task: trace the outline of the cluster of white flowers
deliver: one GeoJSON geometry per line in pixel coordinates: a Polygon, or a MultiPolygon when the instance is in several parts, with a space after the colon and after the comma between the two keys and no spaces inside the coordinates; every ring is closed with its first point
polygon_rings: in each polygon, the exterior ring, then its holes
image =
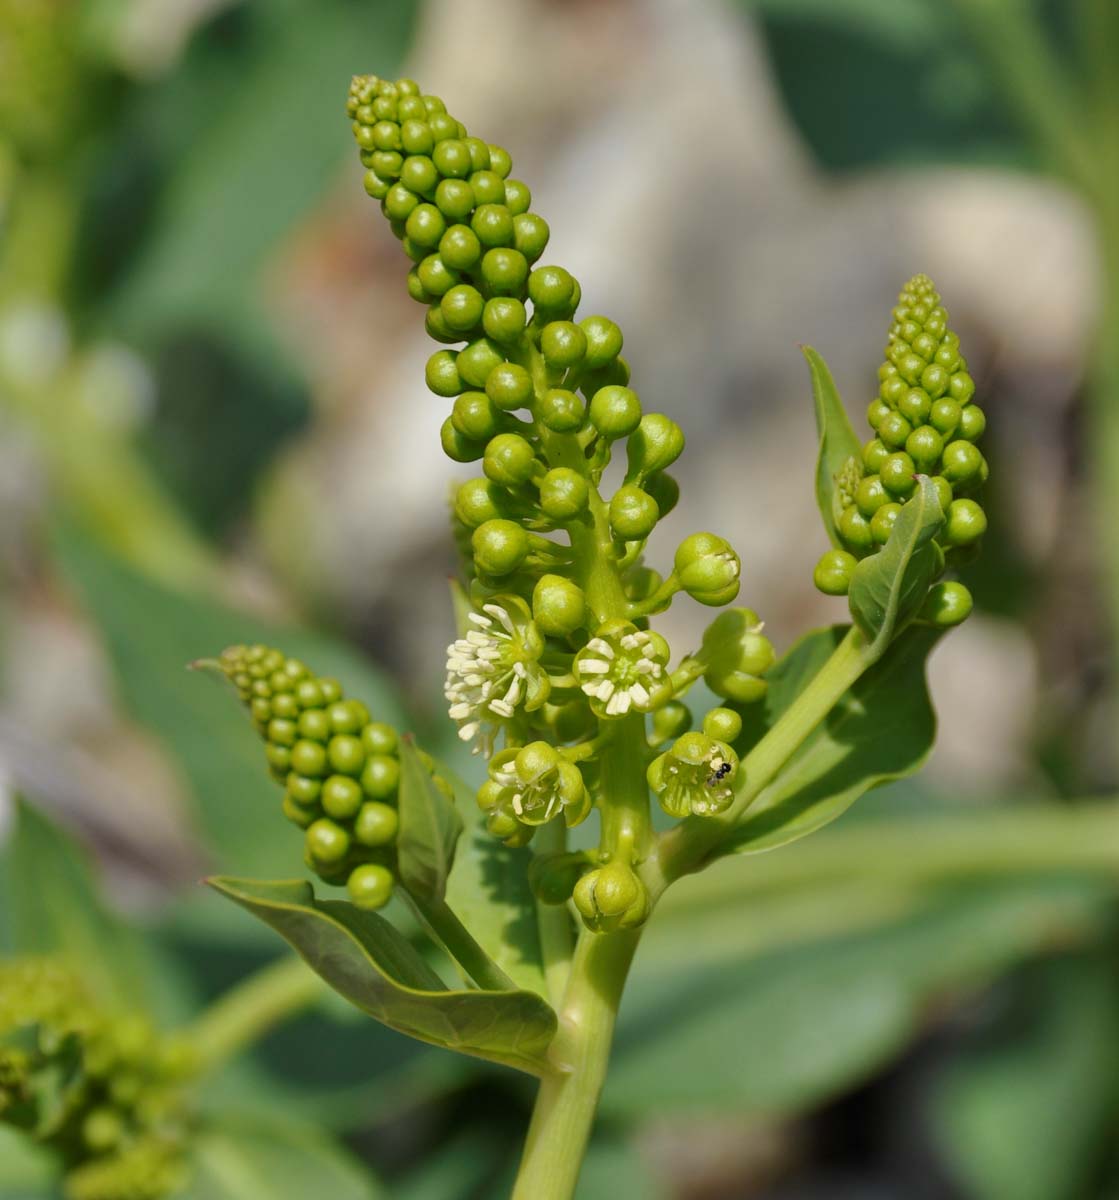
{"type": "Polygon", "coordinates": [[[575,665],[582,691],[592,700],[592,706],[601,710],[599,714],[610,718],[624,716],[633,708],[644,711],[652,700],[652,687],[666,676],[665,666],[660,657],[653,636],[647,632],[631,629],[620,634],[592,637],[577,657],[575,665]]]}

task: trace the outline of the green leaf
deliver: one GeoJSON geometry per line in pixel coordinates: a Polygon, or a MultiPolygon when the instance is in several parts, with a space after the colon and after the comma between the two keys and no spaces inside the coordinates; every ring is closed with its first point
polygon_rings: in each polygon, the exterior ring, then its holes
{"type": "MultiPolygon", "coordinates": [[[[866,671],[761,792],[718,849],[718,853],[749,853],[773,848],[803,837],[836,819],[870,788],[913,773],[921,766],[933,746],[936,724],[925,677],[925,664],[940,632],[914,626],[904,633],[886,655],[866,671]]],[[[843,626],[812,632],[796,644],[767,674],[769,687],[764,701],[746,712],[746,737],[757,738],[785,712],[830,656],[847,632],[843,626]]]]}
{"type": "Polygon", "coordinates": [[[546,987],[535,900],[528,884],[528,867],[533,853],[527,848],[508,848],[486,832],[483,815],[475,800],[474,790],[439,766],[439,772],[454,785],[456,806],[466,826],[447,885],[446,901],[485,951],[520,987],[546,996],[546,987]]]}
{"type": "Polygon", "coordinates": [[[811,372],[819,448],[816,476],[817,501],[826,531],[833,545],[841,550],[844,546],[837,529],[840,516],[852,497],[854,489],[862,475],[861,445],[853,429],[833,379],[825,361],[812,347],[804,346],[803,350],[811,372]]]}
{"type": "Polygon", "coordinates": [[[146,972],[154,966],[139,938],[105,907],[88,861],[73,842],[36,809],[22,802],[17,808],[16,828],[0,851],[0,950],[11,955],[61,955],[80,971],[86,984],[104,1003],[130,1008],[149,992],[146,972]]]}
{"type": "Polygon", "coordinates": [[[306,882],[268,882],[223,878],[208,881],[216,890],[241,905],[286,938],[317,973],[351,1003],[394,1029],[427,1042],[534,1073],[541,1071],[544,1053],[556,1030],[556,1014],[541,997],[528,991],[488,992],[447,989],[414,949],[385,919],[345,902],[318,900],[306,882]]]}
{"type": "Polygon", "coordinates": [[[237,642],[266,642],[304,660],[317,674],[338,676],[349,695],[363,700],[379,720],[402,724],[402,714],[384,678],[365,663],[353,649],[323,635],[271,623],[224,606],[200,594],[171,591],[138,574],[96,542],[68,529],[55,538],[56,560],[100,632],[114,668],[124,704],[134,718],[158,735],[178,760],[191,786],[206,843],[221,865],[259,874],[289,872],[300,862],[301,840],[280,812],[281,791],[268,776],[263,745],[232,690],[223,681],[186,670],[188,663],[237,642]]]}
{"type": "Polygon", "coordinates": [[[1096,1193],[1093,1187],[1101,1149],[1113,1141],[1119,998],[1113,964],[1102,954],[1062,958],[1037,964],[1015,980],[1015,989],[994,1025],[981,1030],[944,1069],[933,1090],[932,1120],[937,1148],[973,1200],[1070,1200],[1096,1193]]]}
{"type": "Polygon", "coordinates": [[[443,899],[447,882],[454,860],[456,846],[463,829],[463,822],[453,802],[436,784],[410,738],[404,738],[400,748],[401,774],[398,799],[399,827],[397,842],[397,859],[400,878],[409,891],[421,898],[443,899]]]}
{"type": "Polygon", "coordinates": [[[186,1191],[175,1193],[176,1200],[301,1200],[309,1196],[329,1196],[331,1200],[377,1200],[386,1194],[361,1162],[312,1127],[288,1121],[251,1121],[225,1117],[219,1127],[213,1126],[202,1131],[193,1142],[190,1159],[191,1179],[186,1191]]]}
{"type": "MultiPolygon", "coordinates": [[[[638,954],[622,1013],[612,1066],[603,1099],[605,1114],[633,1118],[648,1114],[734,1112],[787,1114],[800,1111],[860,1082],[893,1057],[925,1026],[931,1005],[944,1006],[946,993],[974,991],[1030,956],[1099,936],[1106,927],[1115,888],[1106,880],[1028,879],[982,885],[952,884],[930,891],[916,911],[871,930],[770,951],[742,962],[681,963],[680,957],[638,954]]],[[[758,907],[726,912],[725,921],[759,919],[758,907]]]]}
{"type": "Polygon", "coordinates": [[[880,551],[860,561],[853,570],[849,593],[849,603],[852,615],[874,650],[882,652],[895,634],[917,612],[937,572],[938,552],[932,541],[943,525],[944,517],[935,488],[927,476],[919,475],[917,488],[912,498],[903,505],[886,544],[880,551]]]}

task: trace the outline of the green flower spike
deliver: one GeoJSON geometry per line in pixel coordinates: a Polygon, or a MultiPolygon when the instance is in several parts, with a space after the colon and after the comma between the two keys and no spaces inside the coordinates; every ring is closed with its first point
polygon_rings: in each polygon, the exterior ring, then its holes
{"type": "Polygon", "coordinates": [[[733,782],[738,766],[738,756],[728,744],[705,733],[690,732],[677,739],[669,750],[655,759],[648,769],[648,783],[665,812],[674,817],[715,815],[729,807],[733,798],[733,782]]]}
{"type": "Polygon", "coordinates": [[[479,612],[472,611],[467,616],[474,628],[448,646],[445,691],[450,717],[459,724],[459,737],[465,741],[477,740],[473,752],[489,754],[498,731],[521,708],[530,713],[543,706],[552,686],[539,661],[545,644],[526,603],[514,595],[494,596],[479,612]]]}
{"type": "Polygon", "coordinates": [[[667,643],[657,634],[639,630],[629,621],[615,620],[601,626],[574,659],[575,675],[595,714],[601,718],[621,718],[632,710],[647,711],[654,707],[659,694],[667,683],[666,670],[669,654],[667,643]]]}

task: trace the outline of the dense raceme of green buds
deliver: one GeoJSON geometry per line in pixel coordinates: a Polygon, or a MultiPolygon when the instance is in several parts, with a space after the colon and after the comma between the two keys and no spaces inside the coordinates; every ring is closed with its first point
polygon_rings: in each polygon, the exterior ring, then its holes
{"type": "MultiPolygon", "coordinates": [[[[902,508],[914,491],[918,473],[933,478],[946,521],[938,537],[948,568],[966,562],[987,529],[987,519],[976,495],[989,475],[986,461],[976,445],[987,426],[984,412],[974,401],[975,386],[959,348],[959,337],[948,328],[948,316],[929,277],[918,274],[904,286],[895,308],[883,365],[879,368],[879,392],[866,410],[874,435],[863,447],[861,462],[851,462],[838,483],[844,503],[837,525],[845,549],[828,550],[818,563],[813,577],[817,587],[830,596],[846,594],[856,561],[882,548],[902,508]]],[[[957,585],[957,604],[930,605],[923,617],[948,625],[964,619],[971,607],[960,605],[957,585]]]]}
{"type": "MultiPolygon", "coordinates": [[[[448,457],[478,470],[454,494],[453,517],[472,609],[461,634],[448,649],[445,695],[460,736],[490,761],[478,798],[490,833],[512,845],[524,844],[541,825],[561,816],[571,826],[610,803],[601,786],[600,762],[628,738],[640,747],[642,773],[666,743],[682,737],[679,696],[702,676],[718,694],[742,703],[761,698],[773,653],[755,616],[672,668],[670,646],[647,622],[681,592],[707,606],[732,603],[740,588],[741,561],[723,536],[696,532],[679,544],[667,579],[642,564],[645,544],[680,495],[669,470],[685,448],[683,432],[668,415],[645,411],[624,358],[622,329],[605,315],[580,316],[581,285],[565,267],[544,262],[549,226],[531,207],[530,188],[513,177],[509,153],[470,134],[437,97],[424,95],[412,80],[353,79],[347,109],[365,170],[365,190],[376,199],[412,265],[407,278],[408,294],[427,307],[426,330],[440,344],[424,373],[429,391],[451,402],[440,438],[448,457]],[[618,442],[625,445],[625,470],[611,495],[599,491],[618,442]]],[[[569,896],[582,869],[574,900],[589,925],[603,929],[642,920],[647,907],[633,872],[641,847],[619,845],[607,821],[596,860],[566,859],[563,871],[549,873],[549,895],[561,878],[569,896]]],[[[674,815],[715,813],[729,802],[733,754],[717,734],[707,738],[683,780],[673,757],[657,796],[674,815]]]]}
{"type": "Polygon", "coordinates": [[[283,813],[304,832],[306,865],[328,884],[346,885],[352,901],[371,910],[383,906],[392,895],[395,873],[395,845],[398,828],[397,798],[400,780],[399,735],[390,725],[372,719],[364,703],[345,698],[337,680],[315,677],[306,666],[277,650],[258,645],[232,647],[223,652],[217,665],[236,688],[264,741],[271,775],[284,786],[283,813]]]}
{"type": "Polygon", "coordinates": [[[174,1040],[159,1037],[142,1017],[110,1015],[94,1003],[72,971],[53,959],[26,958],[0,963],[0,1120],[24,1130],[59,1154],[66,1169],[65,1191],[69,1200],[158,1200],[182,1185],[185,1106],[183,1084],[193,1072],[190,1050],[174,1040]]]}

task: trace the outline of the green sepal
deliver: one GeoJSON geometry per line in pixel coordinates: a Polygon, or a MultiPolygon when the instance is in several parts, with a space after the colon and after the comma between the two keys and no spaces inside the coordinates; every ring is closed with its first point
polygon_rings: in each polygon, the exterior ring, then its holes
{"type": "Polygon", "coordinates": [[[880,551],[860,561],[852,573],[848,597],[852,616],[869,643],[872,653],[882,653],[893,637],[919,610],[940,568],[941,560],[932,541],[943,525],[944,517],[935,488],[928,476],[919,475],[917,489],[901,511],[886,543],[880,551]]]}
{"type": "MultiPolygon", "coordinates": [[[[935,740],[936,720],[925,678],[925,662],[943,631],[915,625],[903,632],[889,654],[871,666],[801,745],[768,786],[763,789],[715,852],[721,854],[759,852],[792,842],[827,825],[845,812],[861,795],[880,784],[912,774],[925,762],[935,740]]],[[[792,704],[841,643],[849,627],[837,626],[812,632],[800,640],[767,674],[768,688],[763,704],[742,707],[744,726],[739,748],[755,744],[792,704]]]]}
{"type": "Polygon", "coordinates": [[[863,473],[860,442],[850,422],[837,388],[825,361],[812,347],[804,346],[802,350],[810,367],[819,444],[816,477],[817,501],[825,529],[834,548],[847,549],[838,532],[838,521],[863,473]]]}
{"type": "Polygon", "coordinates": [[[404,738],[400,747],[401,774],[398,803],[400,821],[397,842],[398,874],[406,889],[418,897],[442,900],[445,894],[447,880],[453,864],[456,845],[463,830],[463,822],[450,797],[441,790],[410,739],[404,738]]]}
{"type": "Polygon", "coordinates": [[[557,1027],[556,1014],[540,996],[526,990],[492,991],[448,989],[411,944],[377,913],[361,910],[347,902],[318,900],[310,884],[301,880],[272,882],[215,877],[206,882],[277,931],[333,989],[360,1009],[395,1030],[431,1044],[499,1063],[536,1075],[545,1069],[544,1055],[557,1027]]]}

